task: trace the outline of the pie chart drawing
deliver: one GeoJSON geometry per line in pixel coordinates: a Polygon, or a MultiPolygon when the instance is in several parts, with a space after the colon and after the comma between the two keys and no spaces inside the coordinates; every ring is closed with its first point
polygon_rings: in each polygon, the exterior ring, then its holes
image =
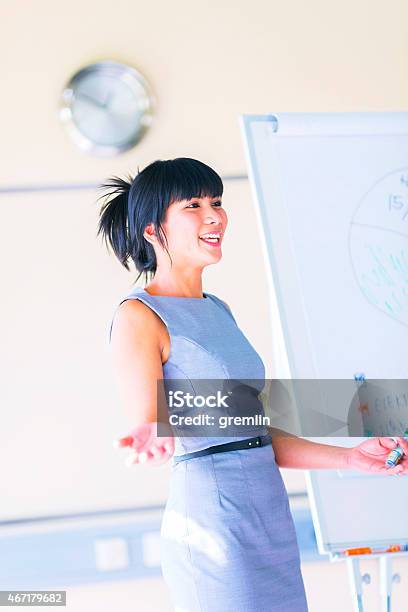
{"type": "Polygon", "coordinates": [[[362,293],[369,303],[404,326],[408,326],[408,167],[391,172],[376,182],[362,198],[351,220],[349,236],[349,248],[352,267],[358,284],[362,293]]]}

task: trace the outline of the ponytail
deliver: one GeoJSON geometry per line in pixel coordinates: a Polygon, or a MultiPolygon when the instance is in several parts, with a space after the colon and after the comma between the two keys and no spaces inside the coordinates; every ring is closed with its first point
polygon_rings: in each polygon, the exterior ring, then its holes
{"type": "Polygon", "coordinates": [[[106,199],[101,209],[98,226],[97,237],[100,233],[104,239],[107,246],[110,245],[116,256],[124,267],[129,271],[129,266],[127,262],[131,255],[129,240],[128,225],[128,201],[130,189],[133,181],[132,177],[129,175],[127,180],[117,177],[113,177],[109,179],[97,188],[109,190],[97,198],[97,202],[102,198],[106,199]],[[110,196],[116,196],[111,199],[107,200],[110,196]]]}

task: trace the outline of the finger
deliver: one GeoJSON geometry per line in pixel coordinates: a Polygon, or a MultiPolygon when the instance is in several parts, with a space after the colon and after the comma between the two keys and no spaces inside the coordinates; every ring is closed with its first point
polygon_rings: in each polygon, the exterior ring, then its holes
{"type": "Polygon", "coordinates": [[[399,465],[402,469],[401,470],[401,474],[405,474],[408,473],[408,462],[405,458],[405,460],[402,460],[399,465]]]}
{"type": "Polygon", "coordinates": [[[379,442],[383,447],[391,450],[395,448],[395,447],[399,444],[392,439],[393,438],[387,437],[381,437],[377,439],[379,440],[379,442]]]}
{"type": "Polygon", "coordinates": [[[164,443],[164,447],[167,452],[172,454],[174,451],[174,443],[173,441],[171,442],[166,442],[164,443]]]}
{"type": "Polygon", "coordinates": [[[396,439],[398,442],[398,443],[404,452],[404,453],[408,454],[408,442],[402,437],[396,437],[396,439]]]}
{"type": "Polygon", "coordinates": [[[167,461],[170,458],[171,454],[163,447],[152,447],[151,451],[153,455],[153,459],[152,459],[151,463],[155,465],[160,465],[167,461]]]}
{"type": "Polygon", "coordinates": [[[126,436],[121,438],[113,440],[113,446],[116,448],[120,448],[130,446],[132,445],[134,439],[133,436],[126,436]]]}
{"type": "Polygon", "coordinates": [[[367,463],[365,470],[365,471],[369,471],[371,473],[380,473],[385,475],[392,474],[395,470],[395,468],[400,466],[392,466],[392,467],[385,464],[382,460],[380,461],[377,460],[372,462],[368,465],[367,463]]]}
{"type": "Polygon", "coordinates": [[[386,475],[396,475],[400,473],[401,473],[402,469],[400,465],[395,465],[397,466],[391,467],[383,466],[380,471],[386,475]]]}
{"type": "Polygon", "coordinates": [[[147,463],[152,466],[159,466],[163,464],[169,460],[173,453],[169,453],[163,446],[155,447],[157,446],[152,446],[148,452],[149,456],[146,462],[147,463]]]}
{"type": "MultiPolygon", "coordinates": [[[[147,462],[149,458],[149,452],[148,452],[145,451],[138,454],[139,462],[140,463],[142,464],[147,462]]],[[[150,452],[150,454],[150,459],[152,456],[150,452]]]]}
{"type": "Polygon", "coordinates": [[[384,465],[380,464],[372,463],[366,471],[368,471],[371,473],[383,473],[387,472],[387,468],[384,465]]]}
{"type": "Polygon", "coordinates": [[[125,461],[125,463],[126,467],[130,467],[134,464],[139,463],[139,458],[138,453],[132,453],[125,461]]]}
{"type": "Polygon", "coordinates": [[[153,445],[149,450],[154,458],[156,459],[160,459],[162,457],[163,451],[161,447],[158,447],[153,445]]]}

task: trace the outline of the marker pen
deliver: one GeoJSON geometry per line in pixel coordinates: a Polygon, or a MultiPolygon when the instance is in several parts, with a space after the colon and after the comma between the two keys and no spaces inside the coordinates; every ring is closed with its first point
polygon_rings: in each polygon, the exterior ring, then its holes
{"type": "MultiPolygon", "coordinates": [[[[399,445],[397,440],[395,437],[391,436],[391,438],[398,446],[391,450],[384,464],[388,467],[393,467],[397,465],[401,460],[404,454],[404,453],[403,449],[399,445]]],[[[405,435],[404,438],[406,440],[408,439],[405,435]]],[[[404,433],[408,433],[406,429],[404,433]]]]}

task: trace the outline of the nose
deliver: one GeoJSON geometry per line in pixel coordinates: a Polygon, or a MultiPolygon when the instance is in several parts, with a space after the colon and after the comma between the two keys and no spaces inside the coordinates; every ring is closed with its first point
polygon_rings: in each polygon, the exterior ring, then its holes
{"type": "Polygon", "coordinates": [[[222,217],[222,213],[220,213],[216,210],[213,207],[204,218],[204,223],[221,223],[222,217]]]}

